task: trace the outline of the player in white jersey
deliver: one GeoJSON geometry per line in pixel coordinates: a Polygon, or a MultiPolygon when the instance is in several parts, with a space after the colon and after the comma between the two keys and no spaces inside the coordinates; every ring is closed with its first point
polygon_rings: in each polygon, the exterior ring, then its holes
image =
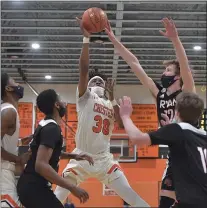
{"type": "MultiPolygon", "coordinates": [[[[90,166],[87,162],[71,160],[63,171],[63,177],[68,179],[71,182],[77,185],[89,178],[94,177],[112,189],[126,202],[132,206],[139,207],[150,207],[142,198],[140,198],[137,194],[130,186],[127,179],[121,169],[117,161],[113,160],[113,156],[110,152],[110,139],[114,125],[115,120],[123,127],[121,119],[119,115],[119,107],[113,97],[113,83],[110,83],[110,87],[106,89],[109,91],[109,99],[106,98],[105,93],[105,80],[100,76],[93,76],[89,81],[89,75],[88,71],[89,65],[89,33],[81,27],[84,35],[83,44],[79,65],[80,75],[78,87],[76,94],[76,105],[78,116],[78,126],[75,139],[76,141],[76,147],[73,153],[85,153],[91,156],[94,161],[94,165],[90,166]]],[[[58,186],[55,191],[57,197],[63,204],[69,193],[69,191],[58,186]]],[[[79,19],[80,24],[81,26],[81,21],[79,19]]]]}
{"type": "Polygon", "coordinates": [[[19,203],[18,198],[16,191],[16,183],[15,174],[16,170],[24,169],[24,165],[27,161],[31,153],[26,153],[21,156],[18,156],[18,147],[19,130],[20,126],[18,113],[17,110],[18,104],[18,100],[23,97],[24,88],[16,83],[13,79],[9,77],[7,73],[1,73],[1,101],[2,99],[1,108],[1,207],[19,207],[19,203]]]}

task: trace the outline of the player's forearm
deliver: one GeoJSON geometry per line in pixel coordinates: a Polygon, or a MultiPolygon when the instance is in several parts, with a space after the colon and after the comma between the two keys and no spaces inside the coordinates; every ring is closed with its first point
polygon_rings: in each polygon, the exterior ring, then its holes
{"type": "Polygon", "coordinates": [[[89,58],[89,43],[83,43],[81,54],[79,62],[80,73],[83,74],[88,74],[89,68],[89,61],[90,63],[89,58]]]}
{"type": "Polygon", "coordinates": [[[141,82],[144,85],[149,88],[150,88],[149,83],[149,78],[148,76],[142,67],[139,61],[136,56],[135,56],[120,42],[116,39],[111,39],[111,40],[114,45],[114,46],[117,50],[119,54],[126,62],[130,67],[133,72],[134,72],[137,77],[141,82]]]}
{"type": "Polygon", "coordinates": [[[124,128],[124,126],[122,120],[120,116],[120,112],[119,114],[120,110],[120,109],[118,105],[118,103],[117,105],[113,106],[115,119],[118,124],[120,128],[124,128]]]}
{"type": "Polygon", "coordinates": [[[189,62],[187,56],[187,55],[181,41],[179,37],[172,39],[172,42],[175,49],[177,59],[178,59],[180,66],[180,72],[183,82],[184,86],[186,86],[186,89],[190,91],[194,91],[195,85],[194,87],[194,82],[192,74],[189,66],[189,62]]]}
{"type": "Polygon", "coordinates": [[[115,119],[118,124],[120,128],[124,128],[122,120],[120,116],[120,110],[119,106],[117,102],[114,98],[114,92],[112,91],[113,92],[109,92],[109,100],[111,101],[114,111],[114,115],[115,119]]]}
{"type": "Polygon", "coordinates": [[[147,141],[143,140],[143,133],[135,126],[130,117],[122,117],[123,124],[126,132],[128,135],[130,140],[135,144],[140,145],[138,146],[146,145],[147,143],[147,141]]]}
{"type": "Polygon", "coordinates": [[[135,62],[136,63],[138,63],[139,62],[136,56],[133,55],[122,43],[115,38],[111,40],[115,48],[118,52],[121,57],[126,61],[128,65],[130,65],[135,62]]]}
{"type": "Polygon", "coordinates": [[[83,43],[81,54],[79,62],[79,72],[80,74],[78,87],[79,93],[79,97],[80,97],[86,92],[88,83],[89,75],[89,43],[83,43]]]}
{"type": "Polygon", "coordinates": [[[70,190],[70,189],[73,185],[71,184],[66,180],[60,176],[58,174],[50,165],[42,162],[38,162],[36,161],[35,167],[35,171],[47,180],[52,183],[62,187],[66,189],[70,190]]]}
{"type": "Polygon", "coordinates": [[[1,146],[1,157],[3,160],[15,163],[19,163],[20,161],[20,157],[15,155],[8,152],[3,148],[1,146]]]}
{"type": "Polygon", "coordinates": [[[75,159],[77,155],[77,154],[68,153],[64,152],[61,152],[61,159],[75,159]]]}

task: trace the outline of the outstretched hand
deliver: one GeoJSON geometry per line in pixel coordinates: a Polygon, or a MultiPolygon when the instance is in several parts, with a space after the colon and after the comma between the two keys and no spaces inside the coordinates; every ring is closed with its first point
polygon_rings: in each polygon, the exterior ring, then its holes
{"type": "Polygon", "coordinates": [[[80,203],[84,203],[89,199],[89,195],[84,189],[74,186],[73,185],[70,189],[71,193],[80,200],[80,203]]]}
{"type": "Polygon", "coordinates": [[[164,36],[171,40],[178,37],[178,34],[177,29],[175,25],[175,24],[172,19],[171,19],[166,18],[162,19],[162,22],[165,28],[165,32],[164,33],[161,29],[159,32],[164,36]]]}
{"type": "Polygon", "coordinates": [[[80,160],[84,160],[88,161],[90,165],[94,165],[94,163],[93,158],[86,154],[77,154],[75,158],[75,160],[79,161],[80,160]]]}
{"type": "Polygon", "coordinates": [[[164,120],[161,120],[160,122],[162,126],[164,126],[170,124],[171,122],[169,118],[166,114],[161,114],[161,115],[164,120]]]}
{"type": "Polygon", "coordinates": [[[107,19],[107,23],[106,26],[105,31],[108,35],[108,36],[111,41],[115,39],[116,38],[114,34],[109,21],[107,19]]]}
{"type": "Polygon", "coordinates": [[[120,104],[120,114],[121,118],[126,117],[130,117],[132,113],[133,110],[131,102],[131,98],[126,96],[123,97],[123,98],[119,100],[120,104]]]}
{"type": "Polygon", "coordinates": [[[81,30],[83,34],[83,36],[89,38],[91,34],[84,28],[82,22],[81,18],[76,17],[76,19],[79,24],[81,30]]]}

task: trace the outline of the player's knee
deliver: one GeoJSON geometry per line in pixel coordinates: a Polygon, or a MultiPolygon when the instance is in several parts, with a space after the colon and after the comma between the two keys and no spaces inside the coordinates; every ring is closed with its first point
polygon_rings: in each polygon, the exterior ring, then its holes
{"type": "Polygon", "coordinates": [[[110,175],[109,179],[109,183],[110,183],[119,178],[123,175],[123,172],[121,170],[117,169],[115,169],[110,175]]]}

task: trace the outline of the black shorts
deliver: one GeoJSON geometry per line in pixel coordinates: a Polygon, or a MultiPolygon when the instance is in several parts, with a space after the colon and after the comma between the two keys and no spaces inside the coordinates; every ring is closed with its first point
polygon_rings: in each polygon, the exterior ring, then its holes
{"type": "Polygon", "coordinates": [[[161,188],[161,190],[164,190],[175,191],[174,181],[173,178],[172,167],[172,163],[170,154],[169,152],[169,156],[167,164],[165,171],[165,175],[162,181],[161,188]]]}
{"type": "Polygon", "coordinates": [[[198,204],[195,204],[197,205],[193,204],[180,203],[176,203],[173,207],[174,208],[206,208],[206,204],[204,205],[200,204],[202,205],[198,204]]]}
{"type": "Polygon", "coordinates": [[[57,198],[51,189],[48,185],[41,182],[30,176],[26,175],[22,175],[19,180],[17,186],[17,192],[19,196],[19,199],[22,204],[25,208],[47,208],[45,207],[52,208],[64,208],[64,207],[60,201],[57,198]]]}

